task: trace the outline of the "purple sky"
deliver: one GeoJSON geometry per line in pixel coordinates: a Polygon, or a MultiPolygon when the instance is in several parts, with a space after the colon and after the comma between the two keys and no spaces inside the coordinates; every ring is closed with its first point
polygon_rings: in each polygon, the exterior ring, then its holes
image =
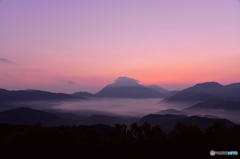
{"type": "Polygon", "coordinates": [[[0,0],[0,88],[15,89],[25,89],[29,88],[55,91],[68,92],[83,90],[94,91],[111,82],[119,76],[127,76],[138,79],[144,84],[158,84],[172,89],[185,87],[194,83],[206,81],[217,81],[224,83],[239,82],[240,68],[240,5],[238,0],[0,0]]]}

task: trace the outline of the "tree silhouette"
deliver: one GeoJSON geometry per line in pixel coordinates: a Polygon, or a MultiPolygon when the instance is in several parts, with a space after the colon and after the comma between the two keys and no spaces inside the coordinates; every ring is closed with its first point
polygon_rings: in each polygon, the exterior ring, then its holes
{"type": "Polygon", "coordinates": [[[141,125],[134,123],[129,126],[122,124],[117,124],[113,127],[103,125],[87,126],[65,127],[44,127],[40,125],[28,126],[17,126],[0,124],[0,157],[3,158],[72,158],[117,158],[135,158],[139,159],[144,158],[203,158],[209,158],[209,150],[237,150],[240,142],[240,125],[233,128],[227,128],[223,123],[215,123],[205,130],[202,130],[193,125],[185,125],[180,123],[176,125],[172,131],[167,133],[161,130],[160,126],[152,126],[147,123],[141,125]]]}

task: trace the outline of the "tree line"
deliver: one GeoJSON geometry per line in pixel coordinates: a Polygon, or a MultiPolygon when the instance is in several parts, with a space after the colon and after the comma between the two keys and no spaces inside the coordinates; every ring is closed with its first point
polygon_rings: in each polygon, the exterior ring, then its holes
{"type": "Polygon", "coordinates": [[[234,157],[232,156],[210,156],[210,150],[222,150],[227,151],[234,150],[239,151],[240,137],[240,127],[229,128],[223,123],[218,122],[203,130],[194,125],[186,125],[179,123],[169,132],[165,132],[158,126],[152,126],[147,123],[140,125],[134,122],[132,125],[128,126],[124,124],[117,124],[113,127],[104,125],[84,126],[80,126],[68,127],[64,126],[56,127],[46,127],[39,124],[28,126],[19,126],[0,124],[0,158],[49,158],[53,159],[58,158],[107,158],[117,159],[134,158],[145,158],[149,159],[154,158],[201,158],[201,159],[218,157],[227,158],[234,157]]]}

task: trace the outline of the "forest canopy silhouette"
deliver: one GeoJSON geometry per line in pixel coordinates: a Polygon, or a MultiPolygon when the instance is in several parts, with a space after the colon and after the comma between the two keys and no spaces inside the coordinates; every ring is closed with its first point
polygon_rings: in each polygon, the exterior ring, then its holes
{"type": "Polygon", "coordinates": [[[194,125],[186,125],[178,123],[171,132],[166,133],[158,126],[152,126],[147,123],[140,125],[134,123],[129,126],[122,124],[117,124],[113,127],[103,125],[83,126],[67,127],[63,126],[57,127],[44,127],[40,125],[26,126],[17,126],[2,124],[0,126],[0,143],[1,157],[15,158],[20,155],[25,158],[120,158],[176,158],[180,157],[187,158],[208,158],[210,150],[236,150],[240,142],[240,127],[236,126],[232,128],[228,128],[224,123],[217,122],[203,130],[194,125]]]}

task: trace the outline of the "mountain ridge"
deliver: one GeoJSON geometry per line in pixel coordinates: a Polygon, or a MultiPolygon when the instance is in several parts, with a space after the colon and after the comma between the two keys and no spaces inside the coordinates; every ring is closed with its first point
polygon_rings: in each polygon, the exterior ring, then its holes
{"type": "Polygon", "coordinates": [[[128,77],[118,77],[113,83],[108,85],[103,88],[98,92],[95,95],[98,97],[102,97],[121,98],[161,98],[165,96],[165,94],[158,91],[154,89],[146,87],[146,86],[139,84],[139,81],[128,77]]]}
{"type": "Polygon", "coordinates": [[[217,100],[221,99],[228,100],[235,100],[240,101],[240,84],[238,83],[233,83],[225,86],[220,84],[216,82],[207,82],[203,83],[200,83],[193,86],[180,91],[174,95],[164,99],[166,100],[164,101],[171,102],[185,102],[198,101],[196,102],[211,100],[217,100]]]}
{"type": "Polygon", "coordinates": [[[69,94],[61,93],[55,93],[46,91],[36,90],[10,90],[0,89],[0,103],[10,102],[12,103],[16,102],[35,101],[52,101],[57,100],[55,101],[68,100],[72,100],[85,99],[84,97],[80,97],[80,96],[77,97],[69,94]]]}

